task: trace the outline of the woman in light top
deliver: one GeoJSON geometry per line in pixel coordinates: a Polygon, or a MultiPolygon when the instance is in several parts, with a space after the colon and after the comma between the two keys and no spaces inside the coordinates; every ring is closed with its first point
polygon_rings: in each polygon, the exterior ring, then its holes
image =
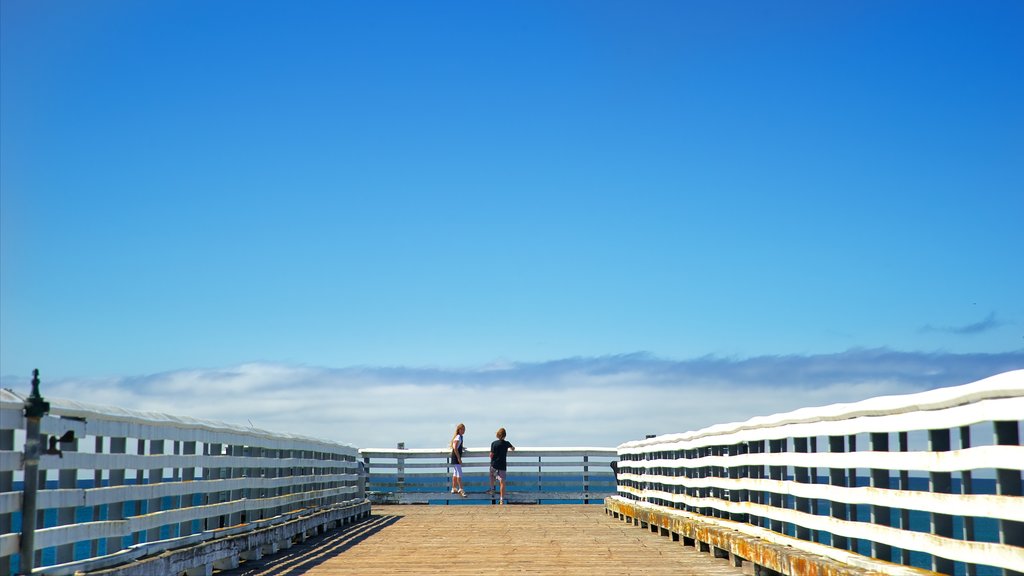
{"type": "Polygon", "coordinates": [[[451,451],[451,462],[453,466],[452,493],[457,493],[465,498],[466,494],[462,484],[462,458],[465,450],[464,445],[465,424],[459,423],[450,443],[451,451]]]}

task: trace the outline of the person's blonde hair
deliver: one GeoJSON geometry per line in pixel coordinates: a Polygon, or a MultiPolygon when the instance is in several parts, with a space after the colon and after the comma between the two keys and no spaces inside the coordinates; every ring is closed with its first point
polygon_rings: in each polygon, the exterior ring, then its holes
{"type": "Polygon", "coordinates": [[[496,434],[497,438],[501,439],[503,440],[506,435],[506,431],[504,427],[498,429],[496,434]]]}

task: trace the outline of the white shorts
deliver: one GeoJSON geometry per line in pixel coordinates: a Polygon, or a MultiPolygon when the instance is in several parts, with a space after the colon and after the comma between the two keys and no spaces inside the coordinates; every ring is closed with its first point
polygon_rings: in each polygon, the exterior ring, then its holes
{"type": "Polygon", "coordinates": [[[455,464],[453,465],[454,469],[453,476],[455,478],[461,478],[462,474],[462,468],[461,464],[455,464]]]}

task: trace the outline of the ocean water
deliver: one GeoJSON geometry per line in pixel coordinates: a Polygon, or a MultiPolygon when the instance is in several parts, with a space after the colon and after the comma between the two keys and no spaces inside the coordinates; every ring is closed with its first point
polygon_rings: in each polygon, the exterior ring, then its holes
{"type": "MultiPolygon", "coordinates": [[[[573,492],[583,492],[583,475],[575,476],[560,476],[542,480],[539,491],[536,473],[521,474],[509,473],[506,494],[514,498],[516,494],[556,493],[573,492]]],[[[448,490],[451,484],[451,475],[441,472],[434,474],[423,474],[418,472],[414,475],[407,475],[402,492],[411,494],[444,492],[448,490]]],[[[484,492],[489,486],[487,474],[470,474],[463,477],[466,489],[472,499],[468,503],[460,498],[449,500],[438,500],[430,503],[479,504],[479,497],[476,502],[472,501],[473,496],[484,497],[484,492]]],[[[606,479],[590,477],[589,491],[592,496],[590,503],[600,502],[604,497],[615,493],[616,488],[610,476],[606,479]]],[[[377,492],[390,493],[396,492],[397,475],[373,474],[373,483],[367,489],[377,492]]],[[[542,499],[541,504],[583,504],[584,500],[542,499]]]]}

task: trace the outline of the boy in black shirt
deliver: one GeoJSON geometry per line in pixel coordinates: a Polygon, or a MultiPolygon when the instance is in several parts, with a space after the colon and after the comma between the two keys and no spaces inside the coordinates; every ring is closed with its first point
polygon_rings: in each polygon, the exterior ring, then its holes
{"type": "Polygon", "coordinates": [[[499,504],[504,504],[505,487],[507,476],[507,454],[509,450],[515,450],[515,447],[509,442],[505,440],[506,432],[505,428],[499,428],[496,434],[497,438],[491,445],[490,454],[490,489],[489,493],[494,494],[494,483],[496,476],[500,484],[500,495],[499,504]]]}

